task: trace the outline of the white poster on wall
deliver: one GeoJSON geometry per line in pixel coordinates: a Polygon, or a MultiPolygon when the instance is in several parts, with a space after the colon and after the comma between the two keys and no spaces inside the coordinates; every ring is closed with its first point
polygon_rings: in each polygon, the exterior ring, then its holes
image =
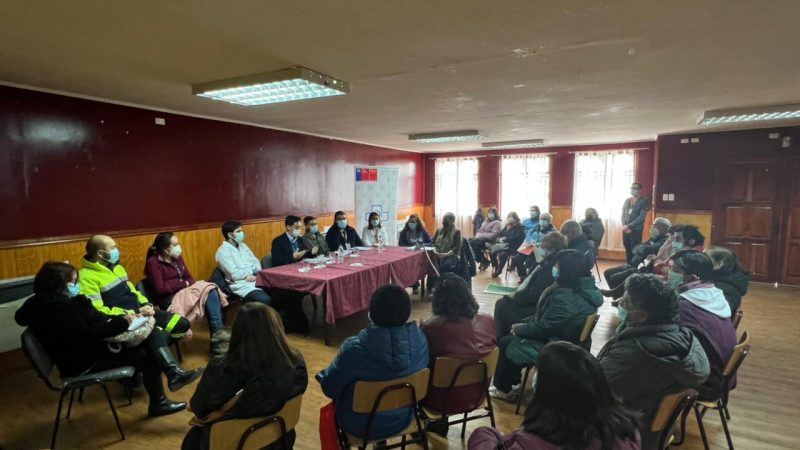
{"type": "Polygon", "coordinates": [[[388,240],[387,245],[397,245],[397,192],[399,176],[399,167],[363,167],[355,166],[355,204],[356,230],[360,233],[367,224],[370,213],[375,212],[380,215],[382,226],[386,228],[388,240]]]}

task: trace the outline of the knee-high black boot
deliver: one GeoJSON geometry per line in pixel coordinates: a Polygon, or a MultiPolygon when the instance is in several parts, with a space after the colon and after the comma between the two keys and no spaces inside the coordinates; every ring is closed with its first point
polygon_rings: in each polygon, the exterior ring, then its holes
{"type": "Polygon", "coordinates": [[[202,375],[203,369],[196,369],[187,371],[182,368],[174,357],[168,347],[159,347],[155,354],[162,371],[167,377],[169,390],[174,392],[180,389],[186,385],[194,381],[202,375]]]}

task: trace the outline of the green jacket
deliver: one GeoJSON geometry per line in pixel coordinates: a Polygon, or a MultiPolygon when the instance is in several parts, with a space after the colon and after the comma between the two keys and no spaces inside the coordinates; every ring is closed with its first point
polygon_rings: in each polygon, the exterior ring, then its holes
{"type": "Polygon", "coordinates": [[[96,309],[108,315],[122,315],[138,313],[140,307],[149,303],[148,299],[136,290],[134,286],[128,279],[127,273],[121,265],[117,264],[110,268],[100,263],[92,262],[83,257],[80,273],[80,292],[91,300],[96,309]]]}

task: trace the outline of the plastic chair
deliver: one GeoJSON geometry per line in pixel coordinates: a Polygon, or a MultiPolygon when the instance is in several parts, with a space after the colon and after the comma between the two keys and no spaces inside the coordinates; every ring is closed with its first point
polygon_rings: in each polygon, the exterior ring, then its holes
{"type": "Polygon", "coordinates": [[[495,427],[495,419],[491,399],[488,393],[491,379],[494,374],[499,356],[499,348],[495,347],[489,355],[480,359],[467,360],[445,357],[436,358],[431,376],[431,382],[434,388],[447,388],[443,404],[445,409],[441,411],[426,406],[422,407],[423,412],[429,420],[439,420],[450,415],[463,414],[463,418],[448,422],[448,426],[462,424],[461,439],[465,439],[466,423],[473,420],[490,417],[491,427],[495,427]],[[452,410],[448,408],[452,388],[482,383],[484,399],[481,403],[466,410],[452,410]],[[487,413],[471,416],[467,414],[483,407],[487,409],[487,413]]]}
{"type": "Polygon", "coordinates": [[[377,443],[395,437],[402,436],[402,442],[397,444],[380,446],[381,449],[390,449],[400,447],[404,449],[407,444],[420,443],[424,449],[428,450],[428,442],[422,423],[422,417],[418,403],[418,399],[424,398],[427,394],[430,370],[427,368],[405,377],[386,381],[360,381],[355,384],[353,399],[353,412],[367,414],[366,428],[363,436],[354,436],[339,429],[341,438],[345,448],[354,445],[363,450],[372,443],[375,450],[377,443]],[[413,407],[414,415],[414,420],[407,429],[393,436],[384,436],[376,437],[371,435],[372,422],[376,413],[395,409],[413,407]],[[406,434],[416,434],[416,436],[407,441],[406,434]]]}
{"type": "MultiPolygon", "coordinates": [[[[591,343],[591,336],[598,321],[600,316],[596,312],[587,316],[579,339],[578,345],[589,350],[591,343]]],[[[518,416],[524,398],[524,394],[528,379],[532,370],[535,369],[535,365],[526,367],[521,386],[522,390],[517,401],[515,412],[518,416]]]]}
{"type": "Polygon", "coordinates": [[[285,440],[289,431],[293,430],[299,421],[303,396],[299,395],[287,401],[278,413],[272,416],[243,419],[222,420],[211,425],[209,432],[209,438],[210,450],[256,450],[283,440],[283,448],[290,448],[285,440]]]}
{"type": "Polygon", "coordinates": [[[92,372],[73,377],[61,378],[54,372],[54,364],[39,341],[30,330],[26,329],[21,336],[21,345],[24,353],[36,373],[50,390],[60,393],[58,407],[52,435],[50,448],[55,450],[55,446],[64,398],[68,392],[70,397],[66,419],[70,417],[75,391],[91,385],[100,385],[103,389],[122,440],[126,439],[115,408],[106,385],[110,381],[118,381],[131,378],[135,372],[135,368],[131,366],[125,366],[97,372],[92,372]]]}
{"type": "Polygon", "coordinates": [[[727,421],[731,419],[727,406],[729,397],[730,385],[740,366],[748,354],[750,349],[749,340],[749,335],[746,330],[740,339],[740,343],[735,346],[734,350],[723,371],[725,389],[720,398],[710,401],[697,401],[694,406],[694,410],[705,450],[709,448],[707,439],[702,421],[702,418],[708,409],[718,410],[728,445],[730,450],[734,448],[727,421]]]}
{"type": "Polygon", "coordinates": [[[696,390],[689,389],[677,393],[665,395],[661,400],[650,425],[650,431],[660,434],[658,450],[662,450],[667,449],[671,444],[680,445],[683,443],[686,417],[694,405],[698,394],[696,390]],[[676,442],[673,437],[677,421],[679,416],[682,417],[681,428],[681,438],[676,442]]]}

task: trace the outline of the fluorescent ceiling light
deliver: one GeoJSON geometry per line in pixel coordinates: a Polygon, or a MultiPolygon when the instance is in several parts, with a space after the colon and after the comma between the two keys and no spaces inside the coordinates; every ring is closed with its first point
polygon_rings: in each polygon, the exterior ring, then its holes
{"type": "Polygon", "coordinates": [[[420,143],[435,143],[458,142],[476,141],[485,138],[478,130],[462,130],[456,131],[435,133],[415,134],[409,135],[409,140],[420,143]]]}
{"type": "Polygon", "coordinates": [[[349,83],[328,76],[300,66],[270,72],[192,85],[192,94],[239,105],[252,106],[342,95],[350,92],[349,83]]]}
{"type": "Polygon", "coordinates": [[[533,139],[529,140],[516,140],[512,141],[492,142],[482,143],[481,146],[482,148],[493,149],[502,149],[525,148],[539,147],[545,145],[547,142],[543,139],[533,139]]]}
{"type": "Polygon", "coordinates": [[[698,125],[705,125],[703,126],[722,124],[769,121],[800,119],[800,104],[783,105],[745,108],[705,111],[698,119],[698,125]]]}

